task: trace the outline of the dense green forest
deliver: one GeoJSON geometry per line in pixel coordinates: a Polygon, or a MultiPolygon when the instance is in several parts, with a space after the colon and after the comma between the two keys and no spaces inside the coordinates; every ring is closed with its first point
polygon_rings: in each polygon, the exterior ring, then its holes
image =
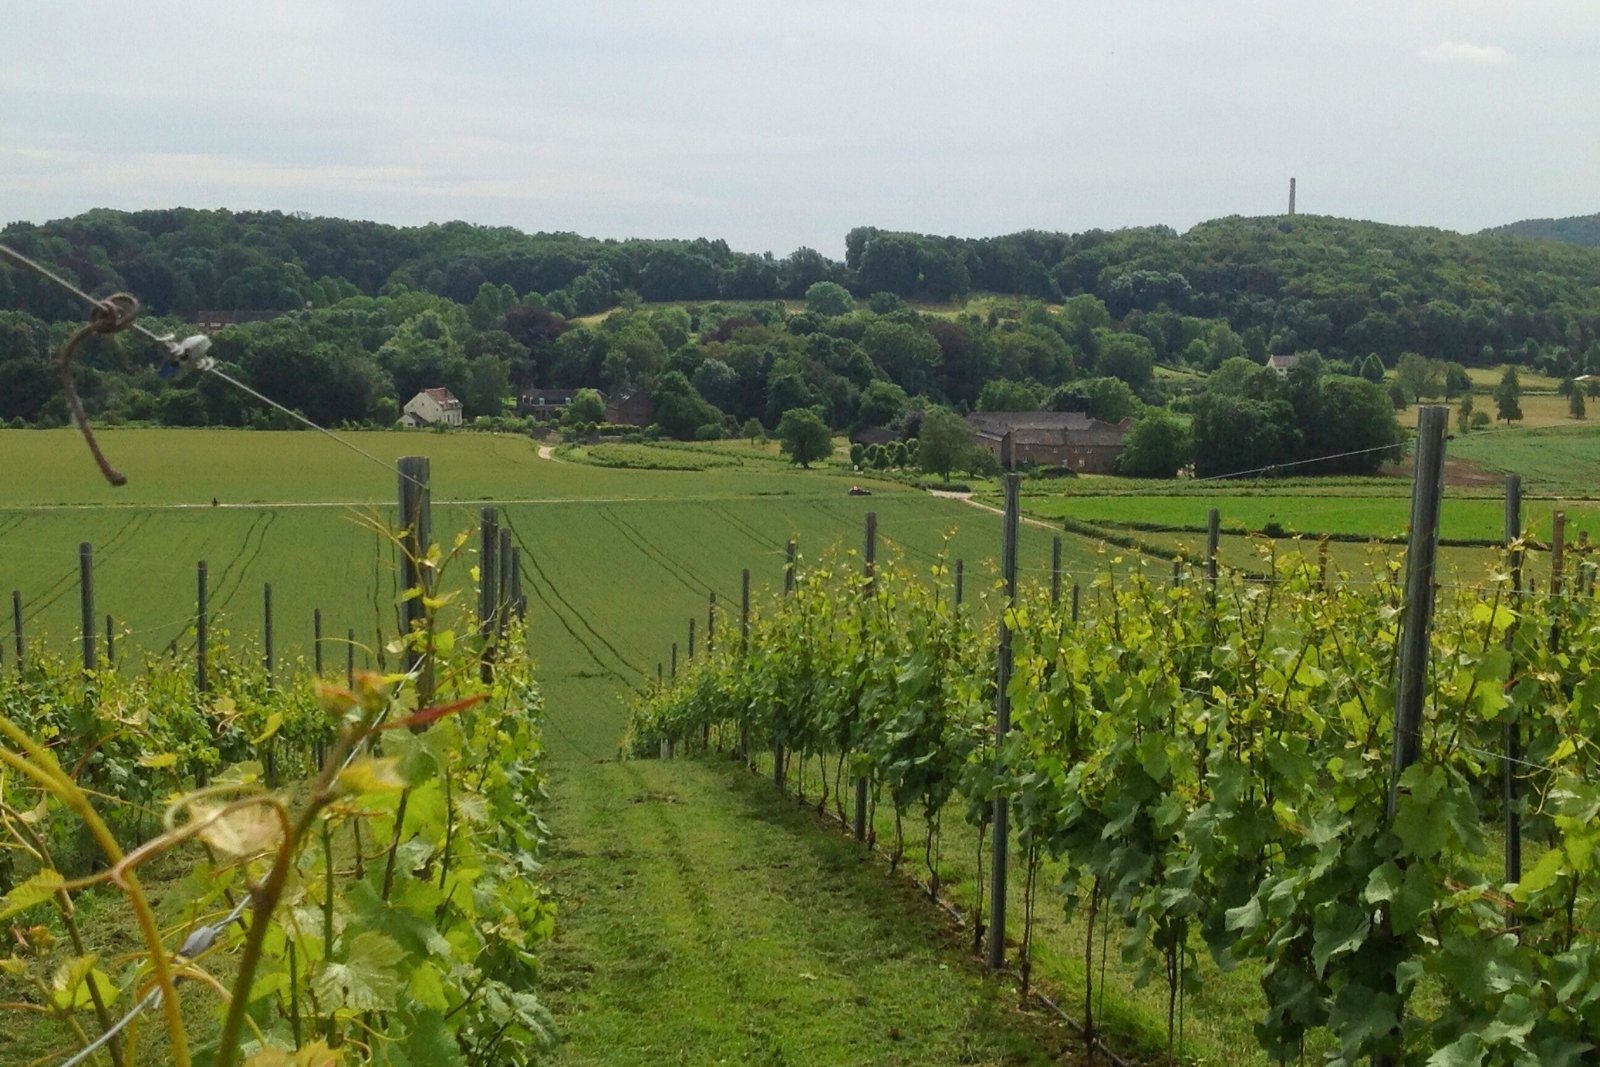
{"type": "MultiPolygon", "coordinates": [[[[503,416],[520,388],[652,389],[661,433],[701,438],[777,425],[784,411],[814,405],[833,428],[893,422],[928,402],[958,408],[1085,407],[1108,420],[1141,413],[1147,405],[1193,412],[1201,468],[1236,467],[1214,444],[1257,426],[1246,452],[1281,459],[1314,449],[1325,378],[1335,407],[1369,406],[1382,370],[1408,353],[1464,365],[1514,362],[1561,376],[1600,371],[1600,249],[1307,216],[1212,220],[1181,235],[1166,227],[961,239],[856,228],[847,235],[843,263],[806,247],[780,258],[735,252],[722,241],[606,240],[451,223],[409,228],[296,215],[178,209],[127,213],[101,210],[43,225],[11,224],[0,238],[99,295],[128,289],[177,332],[204,310],[286,312],[274,319],[222,329],[212,352],[230,372],[322,424],[389,424],[416,389],[443,384],[462,398],[468,418],[503,416]],[[1292,386],[1234,371],[1217,387],[1157,367],[1211,372],[1235,359],[1261,364],[1270,353],[1318,354],[1292,386]]],[[[236,425],[282,424],[213,377],[172,387],[156,378],[137,339],[87,345],[78,381],[92,416],[104,422],[236,425]]],[[[0,419],[27,424],[61,424],[67,415],[48,359],[84,311],[56,287],[19,268],[0,266],[0,419]]]]}
{"type": "Polygon", "coordinates": [[[1593,215],[1535,219],[1524,220],[1482,231],[1485,235],[1548,239],[1587,247],[1600,247],[1600,214],[1593,215]]]}

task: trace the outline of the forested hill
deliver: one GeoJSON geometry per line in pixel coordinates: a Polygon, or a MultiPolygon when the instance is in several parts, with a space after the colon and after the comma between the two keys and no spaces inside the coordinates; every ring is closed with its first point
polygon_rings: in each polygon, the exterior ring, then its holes
{"type": "Polygon", "coordinates": [[[1581,246],[1600,247],[1600,213],[1591,215],[1566,217],[1557,219],[1547,218],[1525,220],[1481,231],[1487,235],[1548,239],[1581,246]]]}
{"type": "MultiPolygon", "coordinates": [[[[1227,320],[1235,331],[1260,330],[1272,351],[1320,350],[1326,357],[1361,358],[1374,352],[1390,364],[1404,351],[1470,363],[1506,358],[1531,364],[1553,346],[1584,353],[1600,326],[1600,250],[1311,216],[1218,219],[1181,234],[1163,226],[1064,234],[1035,231],[978,239],[925,236],[860,227],[848,233],[842,264],[806,247],[781,257],[733,252],[723,240],[607,240],[451,223],[412,228],[287,214],[176,209],[128,213],[100,210],[38,226],[13,223],[0,238],[61,268],[91,291],[133,290],[153,312],[187,316],[200,309],[269,310],[330,306],[345,297],[423,290],[469,306],[489,285],[568,317],[598,312],[636,295],[646,301],[799,299],[817,281],[836,281],[861,297],[880,292],[939,303],[977,290],[1053,301],[1085,292],[1103,299],[1114,319],[1161,312],[1227,320]]],[[[0,265],[0,308],[19,308],[47,321],[79,317],[82,310],[46,284],[0,265]]]]}
{"type": "MultiPolygon", "coordinates": [[[[1600,249],[1316,217],[1215,219],[1180,235],[1166,227],[962,239],[857,228],[847,235],[842,263],[806,247],[782,257],[734,252],[722,240],[608,240],[452,223],[411,228],[295,215],[178,209],[127,213],[102,210],[41,225],[11,224],[0,239],[100,295],[123,289],[139,295],[160,328],[184,331],[205,311],[275,312],[216,332],[213,353],[235,375],[322,423],[390,423],[418,388],[445,385],[463,400],[467,417],[502,415],[520,389],[653,390],[658,424],[674,437],[724,433],[761,421],[770,429],[788,409],[818,405],[832,427],[892,422],[915,397],[960,408],[1083,404],[1113,421],[1146,405],[1178,404],[1195,377],[1155,375],[1158,365],[1205,373],[1242,356],[1261,365],[1269,354],[1316,353],[1329,376],[1359,373],[1377,380],[1406,353],[1461,364],[1521,363],[1560,377],[1600,372],[1600,249]]],[[[0,262],[0,420],[47,425],[67,419],[51,360],[85,308],[27,270],[0,262]]],[[[136,338],[118,348],[96,338],[84,346],[78,385],[91,415],[104,421],[272,425],[211,378],[174,389],[154,376],[136,338]]]]}

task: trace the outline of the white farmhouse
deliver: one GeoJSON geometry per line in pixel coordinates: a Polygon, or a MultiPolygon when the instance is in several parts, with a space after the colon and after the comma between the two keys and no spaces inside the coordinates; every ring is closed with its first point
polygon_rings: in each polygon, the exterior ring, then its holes
{"type": "Polygon", "coordinates": [[[440,387],[420,390],[404,407],[402,421],[408,427],[416,427],[440,425],[457,426],[462,424],[462,404],[448,389],[440,387]]]}

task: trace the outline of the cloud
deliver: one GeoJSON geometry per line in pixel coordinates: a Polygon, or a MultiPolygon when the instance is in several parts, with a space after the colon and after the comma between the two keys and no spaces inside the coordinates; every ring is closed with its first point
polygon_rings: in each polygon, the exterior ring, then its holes
{"type": "Polygon", "coordinates": [[[1423,49],[1419,52],[1420,57],[1428,62],[1465,64],[1484,66],[1497,66],[1513,62],[1514,56],[1501,46],[1486,46],[1460,42],[1442,42],[1423,49]]]}

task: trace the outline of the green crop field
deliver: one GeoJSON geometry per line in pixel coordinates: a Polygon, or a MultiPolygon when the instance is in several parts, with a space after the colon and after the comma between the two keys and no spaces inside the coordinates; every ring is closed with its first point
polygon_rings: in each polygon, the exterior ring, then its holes
{"type": "MultiPolygon", "coordinates": [[[[531,636],[550,700],[579,702],[588,711],[571,720],[597,744],[615,742],[622,696],[652,679],[675,639],[686,653],[688,619],[697,618],[702,641],[710,592],[718,596],[721,627],[736,624],[741,568],[750,568],[756,606],[781,585],[785,541],[795,536],[806,558],[860,549],[865,512],[878,513],[880,558],[927,570],[943,551],[966,562],[969,598],[993,583],[999,540],[999,516],[891,483],[874,483],[871,498],[847,496],[853,476],[839,467],[800,471],[777,462],[771,448],[729,442],[706,448],[628,446],[641,460],[709,458],[719,465],[702,470],[615,469],[540,457],[527,438],[464,434],[356,433],[341,437],[389,463],[404,453],[430,456],[435,540],[477,529],[480,506],[497,502],[522,549],[531,636]]],[[[262,628],[262,585],[272,582],[278,656],[310,655],[313,610],[323,611],[327,670],[343,670],[345,632],[356,633],[356,666],[374,662],[380,644],[395,634],[394,555],[369,523],[393,519],[396,475],[318,433],[224,431],[124,430],[104,434],[106,452],[130,479],[116,491],[102,482],[75,432],[0,430],[0,598],[16,588],[23,595],[25,635],[66,651],[79,634],[78,543],[94,545],[97,629],[114,617],[119,652],[192,649],[197,560],[208,562],[209,605],[218,639],[255,643],[262,628]]],[[[1025,579],[1044,580],[1050,560],[1050,531],[1026,525],[1020,555],[1025,579]]],[[[1094,564],[1095,545],[1068,536],[1064,564],[1081,572],[1094,564]]],[[[6,603],[0,633],[10,662],[12,625],[6,603]]],[[[465,584],[471,557],[458,562],[446,584],[465,584]]]]}

